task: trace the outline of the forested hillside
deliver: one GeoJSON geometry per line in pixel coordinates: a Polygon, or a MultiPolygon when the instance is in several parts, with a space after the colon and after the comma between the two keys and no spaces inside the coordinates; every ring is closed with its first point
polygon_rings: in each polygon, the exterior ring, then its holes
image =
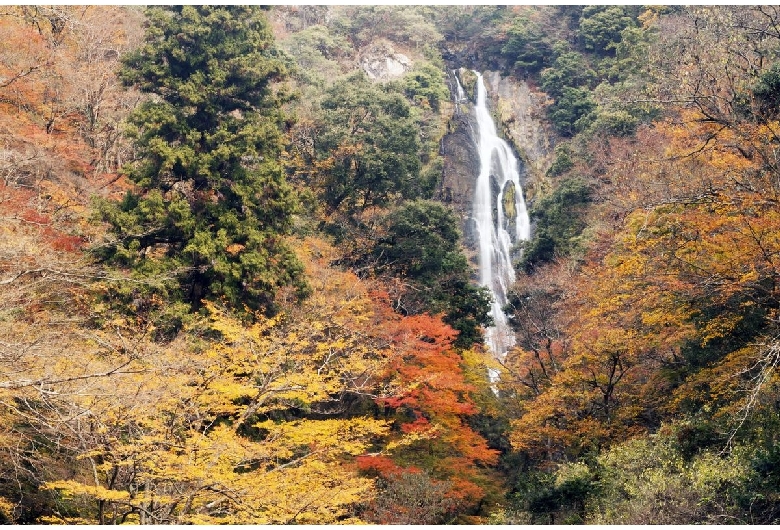
{"type": "Polygon", "coordinates": [[[332,6],[218,7],[5,6],[0,11],[0,515],[2,523],[103,524],[551,524],[771,524],[780,521],[780,203],[780,12],[773,7],[593,6],[332,6]],[[496,126],[518,155],[530,214],[531,238],[515,246],[515,279],[505,308],[516,343],[499,359],[483,343],[493,294],[479,283],[471,213],[475,161],[471,118],[478,79],[472,71],[484,73],[496,126]]]}

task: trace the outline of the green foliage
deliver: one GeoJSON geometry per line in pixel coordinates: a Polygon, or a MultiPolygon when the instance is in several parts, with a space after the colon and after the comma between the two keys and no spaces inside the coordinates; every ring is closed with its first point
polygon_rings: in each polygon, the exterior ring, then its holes
{"type": "Polygon", "coordinates": [[[600,82],[598,88],[606,97],[598,98],[619,101],[624,92],[640,90],[646,81],[643,76],[646,69],[648,49],[653,30],[636,27],[633,10],[619,6],[588,6],[583,9],[579,32],[585,53],[570,49],[566,43],[558,42],[555,46],[556,59],[540,73],[540,85],[555,101],[548,109],[549,119],[559,134],[568,138],[585,131],[603,136],[629,136],[634,134],[641,118],[646,117],[647,112],[639,107],[625,106],[621,108],[602,108],[592,96],[591,90],[600,82]],[[613,86],[609,83],[626,83],[626,86],[613,86]]]}
{"type": "Polygon", "coordinates": [[[423,283],[431,283],[440,276],[464,269],[464,259],[458,247],[459,233],[455,216],[448,208],[434,201],[417,200],[406,203],[390,214],[386,220],[388,236],[377,244],[375,252],[386,260],[388,264],[397,274],[412,278],[423,283]]]}
{"type": "Polygon", "coordinates": [[[540,77],[541,87],[556,100],[547,110],[549,119],[560,135],[571,137],[585,129],[593,118],[591,114],[597,107],[589,87],[597,75],[589,67],[584,55],[574,51],[560,52],[551,67],[542,71],[540,77]]]}
{"type": "Polygon", "coordinates": [[[780,445],[777,440],[778,426],[778,415],[770,414],[762,418],[758,425],[759,429],[765,433],[765,439],[754,445],[755,449],[749,454],[749,464],[752,472],[738,499],[743,511],[751,514],[750,522],[761,524],[778,524],[780,520],[780,477],[777,471],[780,467],[780,445]]]}
{"type": "Polygon", "coordinates": [[[424,106],[430,106],[435,112],[439,112],[441,102],[446,101],[449,97],[449,90],[446,84],[444,75],[442,71],[436,67],[428,63],[424,63],[416,67],[408,74],[403,79],[404,88],[406,95],[414,101],[424,106]]]}
{"type": "Polygon", "coordinates": [[[281,101],[271,85],[286,74],[273,48],[273,39],[264,17],[256,7],[187,7],[149,8],[145,45],[126,57],[120,76],[123,82],[153,95],[130,116],[131,133],[138,149],[138,162],[128,169],[128,176],[138,187],[119,204],[102,203],[99,214],[116,236],[116,241],[95,251],[104,261],[133,269],[139,276],[167,276],[172,282],[161,294],[170,301],[183,300],[196,310],[204,298],[222,299],[238,310],[269,308],[279,287],[294,285],[301,296],[307,292],[300,265],[282,237],[290,231],[296,200],[278,162],[281,149],[281,101]]]}
{"type": "Polygon", "coordinates": [[[578,237],[586,226],[582,217],[582,207],[590,202],[590,187],[584,180],[575,177],[561,181],[560,185],[550,194],[543,197],[534,204],[530,212],[531,217],[536,223],[536,230],[533,238],[523,251],[522,265],[528,273],[537,265],[543,262],[551,261],[558,255],[569,255],[578,248],[578,237]]]}
{"type": "Polygon", "coordinates": [[[571,137],[587,128],[595,118],[594,110],[598,107],[593,99],[590,90],[586,88],[565,87],[560,97],[556,99],[555,103],[548,108],[548,117],[555,128],[562,136],[571,137]]]}
{"type": "Polygon", "coordinates": [[[646,76],[648,58],[649,44],[655,33],[651,28],[642,28],[630,26],[621,31],[620,41],[614,45],[615,57],[604,57],[599,66],[602,76],[613,82],[623,81],[630,76],[646,76]]]}
{"type": "Polygon", "coordinates": [[[462,68],[457,72],[460,79],[461,85],[468,99],[472,101],[476,99],[476,91],[477,77],[474,71],[464,68],[462,68]]]}
{"type": "Polygon", "coordinates": [[[311,84],[321,87],[325,86],[331,79],[341,74],[342,69],[338,61],[344,57],[349,55],[352,50],[350,42],[345,38],[330,31],[328,27],[321,25],[315,25],[292,34],[279,45],[295,60],[295,67],[291,68],[292,76],[304,84],[311,84]]]}
{"type": "Polygon", "coordinates": [[[412,115],[409,103],[392,84],[382,85],[372,83],[360,72],[339,81],[329,88],[321,105],[323,111],[316,143],[316,154],[321,172],[315,185],[320,189],[322,199],[330,210],[353,214],[373,206],[383,206],[396,197],[414,197],[424,194],[425,190],[421,190],[419,176],[420,170],[418,125],[412,115]]]}
{"type": "Polygon", "coordinates": [[[615,46],[621,39],[621,33],[625,28],[635,25],[634,19],[629,14],[625,6],[588,6],[583,9],[579,27],[579,35],[582,40],[584,49],[603,55],[614,53],[615,46]]]}
{"type": "Polygon", "coordinates": [[[410,6],[400,9],[395,6],[379,5],[367,5],[363,6],[351,6],[345,9],[343,15],[338,22],[342,32],[348,35],[350,39],[359,46],[364,46],[380,38],[384,38],[396,43],[411,45],[417,48],[424,46],[435,47],[443,38],[438,29],[429,18],[430,14],[424,6],[410,6]]]}
{"type": "Polygon", "coordinates": [[[588,507],[590,522],[603,524],[717,524],[725,520],[736,523],[751,523],[750,512],[741,508],[747,497],[757,498],[744,488],[754,477],[748,454],[739,447],[727,455],[719,455],[715,452],[703,452],[690,459],[684,458],[676,442],[673,427],[651,438],[633,440],[612,448],[598,458],[599,495],[592,497],[588,507]]]}
{"type": "MultiPolygon", "coordinates": [[[[444,157],[437,152],[429,152],[429,153],[421,155],[421,159],[426,161],[426,165],[423,168],[420,174],[420,182],[421,198],[429,198],[433,196],[433,192],[440,183],[442,178],[444,165],[444,157]]],[[[432,142],[429,140],[428,145],[431,146],[432,142]]]]}
{"type": "Polygon", "coordinates": [[[495,68],[499,67],[497,59],[501,57],[506,38],[504,28],[511,13],[510,9],[504,5],[487,5],[467,6],[454,5],[456,6],[437,6],[435,13],[435,18],[437,25],[447,44],[444,48],[448,53],[455,52],[455,56],[468,54],[468,64],[464,64],[464,60],[459,60],[457,66],[473,68],[479,65],[489,65],[495,68]]]}
{"type": "Polygon", "coordinates": [[[562,464],[554,473],[530,472],[519,474],[511,500],[513,511],[524,515],[534,524],[583,524],[586,514],[585,509],[587,500],[596,491],[595,476],[588,466],[583,463],[562,464]]]}
{"type": "Polygon", "coordinates": [[[457,348],[467,348],[483,340],[482,327],[491,325],[492,321],[489,312],[492,296],[487,288],[475,286],[473,281],[465,274],[448,277],[440,284],[438,291],[434,289],[431,296],[434,302],[430,304],[432,311],[444,311],[443,321],[448,324],[458,332],[458,336],[453,343],[457,348]]]}
{"type": "Polygon", "coordinates": [[[614,111],[604,111],[597,113],[597,116],[590,127],[598,134],[617,137],[626,137],[634,135],[639,124],[639,119],[624,110],[618,110],[614,111]]]}
{"type": "Polygon", "coordinates": [[[557,5],[555,8],[559,18],[565,25],[568,29],[573,30],[577,28],[584,9],[588,6],[576,5],[557,5]]]}
{"type": "Polygon", "coordinates": [[[507,32],[507,40],[501,50],[502,54],[513,64],[514,68],[523,73],[537,74],[543,67],[549,66],[549,62],[553,55],[553,47],[550,41],[538,26],[523,16],[514,21],[511,27],[507,32]]]}
{"type": "Polygon", "coordinates": [[[777,522],[777,481],[773,473],[766,472],[780,461],[775,445],[769,450],[738,445],[726,454],[716,447],[687,454],[682,443],[688,435],[687,424],[682,423],[663,427],[657,434],[624,442],[603,452],[593,462],[560,464],[553,472],[526,472],[518,476],[510,506],[513,512],[523,514],[532,522],[546,524],[717,524],[727,521],[736,524],[772,524],[777,522]]]}
{"type": "Polygon", "coordinates": [[[559,98],[563,96],[564,92],[567,87],[573,87],[590,86],[596,76],[595,72],[590,68],[583,54],[575,51],[561,51],[560,55],[557,57],[550,67],[541,72],[540,79],[542,89],[554,98],[559,98]]]}
{"type": "Polygon", "coordinates": [[[552,163],[546,173],[547,176],[552,177],[556,177],[564,174],[572,168],[574,167],[574,163],[572,159],[571,152],[567,144],[560,144],[555,147],[555,157],[552,163]]]}
{"type": "Polygon", "coordinates": [[[752,87],[752,92],[755,99],[755,114],[765,120],[776,119],[780,105],[780,63],[774,63],[768,70],[761,74],[758,80],[752,87]]]}
{"type": "Polygon", "coordinates": [[[423,312],[444,313],[443,321],[459,331],[455,346],[466,347],[481,339],[480,326],[489,324],[490,296],[486,289],[474,286],[470,279],[470,267],[459,245],[458,220],[450,209],[437,202],[426,200],[415,200],[406,203],[388,215],[384,222],[387,235],[378,242],[373,251],[375,257],[386,269],[414,285],[409,295],[402,300],[400,309],[404,312],[414,314],[423,312]]]}

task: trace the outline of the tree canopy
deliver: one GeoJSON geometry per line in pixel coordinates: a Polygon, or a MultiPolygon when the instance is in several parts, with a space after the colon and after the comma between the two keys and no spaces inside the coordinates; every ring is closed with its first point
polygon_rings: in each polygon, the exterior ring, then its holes
{"type": "Polygon", "coordinates": [[[403,96],[389,87],[373,84],[360,72],[338,82],[328,89],[322,102],[323,120],[316,144],[317,167],[321,168],[315,185],[321,190],[323,200],[331,211],[341,210],[347,213],[355,213],[373,206],[382,206],[395,197],[409,197],[418,192],[420,167],[418,134],[409,104],[403,96]]]}
{"type": "Polygon", "coordinates": [[[417,314],[425,311],[444,314],[443,320],[459,332],[455,345],[469,347],[481,340],[481,327],[490,324],[489,307],[491,295],[486,289],[475,286],[471,280],[471,270],[460,246],[460,235],[454,213],[441,203],[428,200],[417,200],[407,202],[389,214],[384,222],[386,235],[378,241],[372,252],[382,268],[389,270],[412,286],[398,302],[399,308],[406,313],[417,314]]]}
{"type": "Polygon", "coordinates": [[[279,163],[281,147],[282,97],[276,85],[286,73],[275,53],[273,39],[263,14],[254,7],[181,6],[149,9],[145,44],[125,58],[120,77],[124,83],[151,95],[130,117],[139,160],[130,167],[127,174],[136,185],[118,205],[104,203],[100,211],[117,238],[97,250],[101,258],[144,275],[168,276],[177,283],[165,290],[165,297],[185,302],[197,310],[203,299],[225,299],[232,307],[269,308],[279,287],[292,284],[302,293],[306,292],[301,267],[283,239],[289,233],[296,200],[279,163]]]}

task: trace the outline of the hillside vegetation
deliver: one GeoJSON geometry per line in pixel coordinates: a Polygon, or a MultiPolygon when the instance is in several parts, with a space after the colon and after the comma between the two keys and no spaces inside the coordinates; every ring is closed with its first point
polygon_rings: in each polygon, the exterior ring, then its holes
{"type": "Polygon", "coordinates": [[[773,7],[525,6],[392,7],[388,6],[207,7],[5,6],[0,16],[0,519],[6,523],[283,524],[777,523],[780,518],[780,292],[780,165],[780,12],[773,7]],[[491,293],[477,285],[457,213],[439,200],[445,162],[441,139],[455,126],[447,72],[460,67],[497,71],[527,85],[547,103],[537,111],[556,136],[543,173],[527,177],[534,237],[522,248],[508,306],[518,343],[501,364],[481,344],[491,293]],[[377,80],[366,74],[372,59],[401,55],[409,67],[400,75],[377,80]],[[488,381],[488,367],[501,373],[497,383],[488,381]]]}

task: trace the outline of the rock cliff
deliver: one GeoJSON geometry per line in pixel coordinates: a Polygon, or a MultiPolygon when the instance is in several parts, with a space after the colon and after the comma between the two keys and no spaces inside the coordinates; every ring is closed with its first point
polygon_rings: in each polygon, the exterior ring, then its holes
{"type": "Polygon", "coordinates": [[[547,100],[546,94],[533,91],[525,81],[518,81],[510,77],[501,77],[500,72],[485,72],[483,75],[487,89],[493,103],[494,114],[498,117],[499,126],[507,140],[515,147],[519,159],[527,165],[528,173],[532,177],[538,173],[543,174],[549,164],[548,157],[552,151],[551,132],[541,119],[547,100]]]}

